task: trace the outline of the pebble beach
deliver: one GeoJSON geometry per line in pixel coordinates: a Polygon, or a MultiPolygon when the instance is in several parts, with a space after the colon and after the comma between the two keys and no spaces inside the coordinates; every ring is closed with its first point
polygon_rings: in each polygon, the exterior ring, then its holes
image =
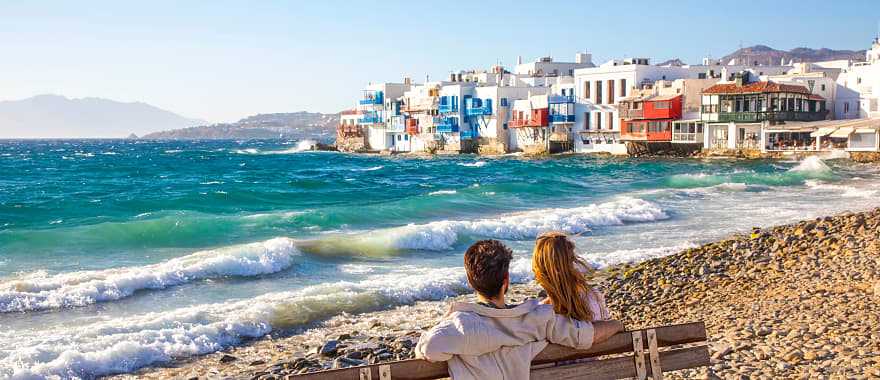
{"type": "MultiPolygon", "coordinates": [[[[746,379],[753,378],[831,379],[864,379],[880,377],[880,248],[880,208],[865,212],[841,214],[733,235],[725,239],[671,255],[638,263],[612,266],[596,274],[595,283],[604,291],[614,317],[623,320],[628,329],[704,320],[709,335],[712,364],[709,368],[671,373],[670,378],[746,379]]],[[[471,300],[469,295],[440,301],[422,302],[381,311],[356,315],[343,314],[287,335],[272,335],[235,348],[158,368],[146,369],[116,378],[152,378],[211,379],[215,378],[278,379],[288,375],[325,369],[411,358],[420,333],[440,320],[452,300],[471,300]]],[[[537,296],[539,288],[532,283],[514,285],[509,293],[510,303],[537,296]]]]}

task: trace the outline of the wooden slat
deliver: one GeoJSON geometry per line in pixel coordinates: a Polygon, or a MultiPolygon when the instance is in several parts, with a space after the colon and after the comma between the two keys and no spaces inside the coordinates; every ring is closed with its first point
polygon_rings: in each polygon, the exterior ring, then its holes
{"type": "MultiPolygon", "coordinates": [[[[598,344],[587,350],[576,350],[568,347],[551,344],[546,348],[533,360],[532,364],[537,365],[577,359],[632,352],[633,348],[632,335],[631,331],[616,334],[603,343],[598,344]]],[[[429,380],[449,377],[447,366],[445,362],[432,363],[424,360],[412,359],[381,364],[390,364],[393,380],[429,380]]],[[[676,345],[706,341],[705,325],[701,322],[664,326],[655,328],[659,347],[666,347],[676,345]]],[[[359,380],[361,366],[310,373],[302,375],[291,376],[292,379],[313,380],[359,380]]],[[[372,379],[379,379],[379,364],[370,365],[372,379]]],[[[628,357],[629,363],[632,368],[632,357],[628,357]]]]}
{"type": "MultiPolygon", "coordinates": [[[[581,379],[602,380],[610,380],[628,378],[633,378],[637,376],[632,355],[601,360],[590,361],[562,366],[537,369],[531,370],[531,378],[539,379],[550,378],[557,380],[581,379]]],[[[664,371],[672,371],[691,368],[696,368],[709,365],[709,358],[708,345],[659,352],[661,364],[664,371]]]]}
{"type": "MultiPolygon", "coordinates": [[[[539,353],[533,361],[533,364],[538,364],[622,353],[627,352],[632,352],[632,336],[630,331],[616,334],[604,342],[596,345],[587,350],[576,350],[568,347],[552,344],[539,353]]],[[[684,324],[664,326],[655,328],[659,348],[682,344],[701,342],[707,340],[704,322],[693,322],[684,324]]],[[[646,331],[645,329],[632,331],[646,331]]]]}

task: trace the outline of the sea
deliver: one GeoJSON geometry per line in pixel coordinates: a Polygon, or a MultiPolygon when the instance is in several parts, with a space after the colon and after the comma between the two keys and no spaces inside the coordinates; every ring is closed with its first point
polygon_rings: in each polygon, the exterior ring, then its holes
{"type": "Polygon", "coordinates": [[[572,235],[580,255],[595,267],[647,260],[761,227],[880,206],[880,167],[854,163],[836,156],[800,160],[640,159],[570,156],[533,159],[512,155],[491,158],[467,155],[432,158],[360,155],[307,151],[308,141],[221,141],[165,142],[130,140],[0,140],[0,378],[91,378],[133,371],[219,350],[276,332],[294,333],[340,313],[368,312],[426,300],[437,300],[469,292],[462,264],[463,251],[474,241],[491,238],[505,241],[516,253],[510,270],[514,283],[531,281],[530,256],[536,235],[557,229],[572,235]]]}

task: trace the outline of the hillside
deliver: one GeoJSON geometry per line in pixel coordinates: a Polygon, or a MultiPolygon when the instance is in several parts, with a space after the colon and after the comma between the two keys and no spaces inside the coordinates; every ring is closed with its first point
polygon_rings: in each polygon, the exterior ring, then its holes
{"type": "Polygon", "coordinates": [[[234,123],[225,123],[170,130],[152,133],[142,136],[145,139],[270,139],[274,138],[295,139],[312,139],[324,142],[331,141],[335,135],[335,128],[338,118],[338,114],[326,114],[301,111],[302,112],[285,113],[259,114],[242,119],[234,123]]]}
{"type": "Polygon", "coordinates": [[[83,98],[73,99],[58,95],[40,95],[20,100],[0,101],[0,138],[71,138],[124,137],[132,133],[141,134],[164,129],[187,127],[206,123],[202,120],[187,118],[145,103],[137,102],[122,102],[99,98],[83,98]]]}
{"type": "Polygon", "coordinates": [[[825,48],[815,49],[802,47],[793,49],[788,51],[774,49],[764,45],[757,45],[739,49],[721,58],[720,61],[726,63],[735,59],[738,64],[755,63],[767,65],[771,64],[778,65],[784,59],[786,63],[792,60],[795,62],[813,62],[835,60],[848,59],[856,61],[861,61],[865,59],[865,50],[854,51],[850,50],[836,50],[825,48]]]}

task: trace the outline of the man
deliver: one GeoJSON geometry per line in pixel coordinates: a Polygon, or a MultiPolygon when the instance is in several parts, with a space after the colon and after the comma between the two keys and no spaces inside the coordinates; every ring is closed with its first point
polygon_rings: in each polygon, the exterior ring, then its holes
{"type": "Polygon", "coordinates": [[[449,312],[439,324],[422,335],[416,347],[416,357],[432,361],[448,361],[448,367],[453,380],[478,379],[528,379],[532,359],[546,347],[549,342],[579,349],[588,349],[595,343],[602,342],[623,328],[619,321],[584,322],[555,314],[552,305],[542,304],[537,300],[529,300],[518,306],[510,306],[505,303],[505,294],[509,286],[509,264],[512,258],[512,252],[500,242],[495,240],[483,240],[472,245],[465,253],[464,260],[468,281],[477,295],[477,304],[453,302],[449,312]]]}

